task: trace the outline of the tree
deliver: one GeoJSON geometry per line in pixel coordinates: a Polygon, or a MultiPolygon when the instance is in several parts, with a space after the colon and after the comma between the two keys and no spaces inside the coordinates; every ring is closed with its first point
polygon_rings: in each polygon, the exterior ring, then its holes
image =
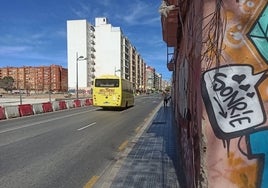
{"type": "Polygon", "coordinates": [[[2,88],[6,90],[7,91],[11,91],[13,88],[14,81],[13,77],[9,76],[6,76],[2,79],[0,79],[0,88],[2,88]]]}
{"type": "Polygon", "coordinates": [[[167,86],[165,89],[165,91],[169,92],[171,90],[171,86],[167,86]]]}

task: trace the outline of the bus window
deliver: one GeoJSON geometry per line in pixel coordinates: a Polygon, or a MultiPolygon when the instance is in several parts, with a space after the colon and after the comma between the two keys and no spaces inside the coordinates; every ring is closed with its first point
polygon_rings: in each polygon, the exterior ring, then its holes
{"type": "Polygon", "coordinates": [[[117,79],[95,79],[95,87],[119,87],[119,80],[117,79]]]}

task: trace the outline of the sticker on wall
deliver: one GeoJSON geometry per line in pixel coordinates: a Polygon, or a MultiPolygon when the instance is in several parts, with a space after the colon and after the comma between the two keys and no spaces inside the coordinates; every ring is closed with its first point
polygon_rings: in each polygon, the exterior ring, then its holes
{"type": "Polygon", "coordinates": [[[227,140],[242,136],[256,127],[262,125],[266,120],[266,114],[264,110],[262,101],[258,90],[258,86],[266,77],[265,75],[266,71],[257,74],[253,74],[253,66],[240,64],[238,65],[229,65],[223,66],[209,70],[203,73],[202,80],[202,95],[206,108],[209,119],[215,135],[220,139],[227,140]]]}

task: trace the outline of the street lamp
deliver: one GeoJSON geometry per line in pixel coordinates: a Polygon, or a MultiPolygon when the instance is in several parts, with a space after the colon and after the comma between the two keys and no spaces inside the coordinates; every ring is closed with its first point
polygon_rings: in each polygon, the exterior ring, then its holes
{"type": "MultiPolygon", "coordinates": [[[[117,76],[117,74],[115,73],[120,72],[121,75],[121,69],[116,69],[116,68],[115,66],[114,75],[117,76]]],[[[120,77],[121,77],[121,76],[120,75],[120,77]]]]}
{"type": "Polygon", "coordinates": [[[78,58],[78,52],[76,52],[76,99],[78,99],[78,62],[83,60],[87,60],[89,58],[85,57],[85,59],[83,56],[79,56],[78,58]]]}

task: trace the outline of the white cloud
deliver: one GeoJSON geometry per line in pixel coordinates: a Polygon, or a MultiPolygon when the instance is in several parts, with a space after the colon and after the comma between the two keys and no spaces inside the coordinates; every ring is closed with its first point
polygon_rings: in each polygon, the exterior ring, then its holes
{"type": "Polygon", "coordinates": [[[124,1],[115,3],[108,0],[93,2],[91,0],[86,3],[81,3],[83,2],[78,3],[76,7],[71,7],[71,10],[75,16],[76,16],[80,19],[85,18],[90,21],[96,17],[100,17],[104,16],[111,20],[117,21],[117,22],[122,24],[121,26],[125,24],[130,25],[154,25],[159,23],[160,17],[157,10],[157,6],[153,5],[153,6],[149,3],[140,0],[132,1],[124,1]]]}
{"type": "Polygon", "coordinates": [[[45,38],[48,36],[44,33],[46,32],[40,33],[33,33],[27,32],[29,33],[21,33],[21,35],[17,35],[16,33],[12,34],[12,33],[6,35],[2,35],[0,41],[3,44],[11,46],[14,44],[20,45],[23,46],[40,45],[45,43],[46,42],[45,38]]]}
{"type": "Polygon", "coordinates": [[[124,16],[120,15],[122,16],[117,15],[117,17],[121,17],[122,20],[129,25],[150,25],[155,24],[159,22],[159,18],[158,14],[155,9],[155,7],[143,1],[135,1],[131,3],[133,4],[128,4],[128,5],[125,10],[125,14],[124,16]]]}
{"type": "Polygon", "coordinates": [[[92,7],[92,3],[88,2],[90,3],[85,3],[79,2],[76,7],[72,7],[70,8],[73,14],[77,17],[79,18],[77,19],[84,19],[91,20],[87,18],[90,18],[88,17],[93,18],[94,15],[97,15],[100,10],[99,9],[97,6],[92,7]]]}
{"type": "Polygon", "coordinates": [[[28,50],[32,48],[28,46],[0,46],[0,55],[7,55],[21,53],[28,51],[28,50]]]}

